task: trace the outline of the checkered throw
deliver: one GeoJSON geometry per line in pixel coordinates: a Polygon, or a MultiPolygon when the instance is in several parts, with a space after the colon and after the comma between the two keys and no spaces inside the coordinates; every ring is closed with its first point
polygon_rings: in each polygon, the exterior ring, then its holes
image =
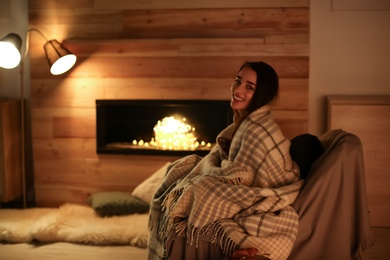
{"type": "Polygon", "coordinates": [[[273,259],[286,259],[291,251],[298,229],[298,215],[290,205],[296,198],[303,184],[299,177],[299,170],[296,164],[292,161],[289,153],[290,141],[286,139],[273,119],[269,107],[263,107],[253,112],[243,121],[232,140],[228,155],[224,153],[224,147],[232,137],[234,125],[230,125],[218,135],[216,145],[212,148],[211,152],[203,158],[196,155],[190,155],[176,161],[170,165],[162,185],[157,191],[152,202],[149,225],[148,259],[166,259],[165,243],[171,231],[186,235],[188,243],[197,246],[198,237],[209,232],[213,232],[211,243],[218,244],[226,255],[231,255],[237,248],[258,248],[258,254],[273,259]],[[183,221],[176,223],[172,220],[176,217],[180,217],[183,221]]]}

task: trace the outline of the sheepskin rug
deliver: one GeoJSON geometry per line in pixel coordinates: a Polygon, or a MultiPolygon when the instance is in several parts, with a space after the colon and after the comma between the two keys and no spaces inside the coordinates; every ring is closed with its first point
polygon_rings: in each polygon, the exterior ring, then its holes
{"type": "Polygon", "coordinates": [[[45,243],[60,242],[66,242],[99,245],[128,245],[145,248],[147,244],[148,234],[147,226],[148,218],[148,214],[135,214],[123,216],[105,217],[99,217],[91,207],[75,204],[65,204],[58,208],[42,208],[20,209],[0,209],[0,241],[12,243],[29,243],[37,241],[45,243]]]}

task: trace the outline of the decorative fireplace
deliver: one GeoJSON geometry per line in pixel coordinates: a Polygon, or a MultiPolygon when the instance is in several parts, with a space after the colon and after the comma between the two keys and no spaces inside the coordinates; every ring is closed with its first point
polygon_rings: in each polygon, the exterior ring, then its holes
{"type": "Polygon", "coordinates": [[[230,107],[230,101],[212,100],[96,100],[96,127],[97,149],[97,154],[128,154],[151,155],[185,155],[193,153],[201,155],[207,154],[213,145],[218,134],[222,130],[228,125],[232,123],[232,111],[230,107]],[[195,136],[197,140],[194,147],[178,146],[178,148],[163,145],[156,145],[156,141],[160,141],[161,137],[156,138],[156,127],[158,123],[161,128],[162,120],[173,117],[181,119],[183,123],[191,126],[188,133],[182,133],[173,138],[176,141],[187,135],[195,136]]]}

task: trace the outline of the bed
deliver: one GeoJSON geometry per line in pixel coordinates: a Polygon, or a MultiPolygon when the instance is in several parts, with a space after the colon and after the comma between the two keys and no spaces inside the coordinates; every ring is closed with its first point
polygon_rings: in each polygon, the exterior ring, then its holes
{"type": "MultiPolygon", "coordinates": [[[[300,218],[300,225],[298,235],[289,259],[359,259],[363,251],[374,244],[374,239],[370,229],[365,186],[364,165],[362,146],[360,138],[353,134],[339,129],[327,132],[319,138],[324,148],[324,152],[311,166],[304,186],[293,206],[297,211],[300,218]]],[[[40,208],[21,210],[0,210],[0,241],[14,243],[30,243],[34,241],[49,242],[63,241],[68,242],[101,245],[111,245],[116,244],[129,245],[139,252],[140,247],[144,250],[146,258],[146,246],[148,233],[147,226],[148,216],[147,212],[142,212],[139,205],[145,205],[139,201],[150,202],[155,190],[161,182],[169,163],[168,161],[164,166],[139,185],[131,194],[104,194],[100,197],[96,196],[90,198],[90,206],[69,204],[65,204],[59,208],[40,208]],[[135,200],[138,205],[134,206],[135,200]]]]}

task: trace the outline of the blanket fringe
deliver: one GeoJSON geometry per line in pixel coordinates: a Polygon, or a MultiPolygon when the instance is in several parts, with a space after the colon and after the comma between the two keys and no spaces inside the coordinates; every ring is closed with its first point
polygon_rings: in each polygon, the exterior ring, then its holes
{"type": "Polygon", "coordinates": [[[224,176],[212,174],[205,174],[205,176],[209,176],[212,177],[225,184],[236,185],[242,184],[243,180],[247,178],[246,173],[244,173],[244,176],[235,176],[237,177],[231,176],[224,176]]]}
{"type": "Polygon", "coordinates": [[[175,224],[174,221],[174,217],[167,214],[165,213],[170,212],[175,208],[175,207],[181,194],[183,193],[184,189],[178,189],[170,192],[164,199],[161,204],[161,216],[159,219],[155,219],[150,222],[150,225],[157,226],[157,235],[161,237],[162,238],[167,238],[173,227],[174,226],[180,230],[184,230],[186,225],[181,222],[175,224]]]}
{"type": "Polygon", "coordinates": [[[166,196],[162,202],[161,205],[161,209],[162,211],[171,210],[175,207],[179,197],[183,192],[185,190],[181,189],[175,189],[177,190],[173,190],[168,194],[166,196]]]}
{"type": "Polygon", "coordinates": [[[360,242],[357,250],[356,250],[354,255],[356,259],[362,259],[362,253],[372,246],[373,246],[376,240],[372,235],[371,236],[368,240],[360,242]]]}
{"type": "Polygon", "coordinates": [[[186,242],[191,246],[198,248],[199,244],[199,238],[212,232],[211,234],[210,243],[214,244],[220,247],[222,251],[225,255],[232,255],[236,249],[237,245],[234,241],[230,239],[228,235],[225,233],[223,228],[218,221],[204,227],[205,228],[200,228],[193,226],[187,226],[187,221],[182,221],[182,222],[175,224],[175,230],[178,235],[182,235],[183,232],[187,231],[187,238],[186,242]]]}
{"type": "Polygon", "coordinates": [[[224,254],[229,256],[233,254],[237,246],[235,242],[231,239],[229,237],[224,230],[218,221],[216,223],[215,221],[213,235],[211,239],[211,243],[218,243],[218,245],[222,250],[224,254]]]}

